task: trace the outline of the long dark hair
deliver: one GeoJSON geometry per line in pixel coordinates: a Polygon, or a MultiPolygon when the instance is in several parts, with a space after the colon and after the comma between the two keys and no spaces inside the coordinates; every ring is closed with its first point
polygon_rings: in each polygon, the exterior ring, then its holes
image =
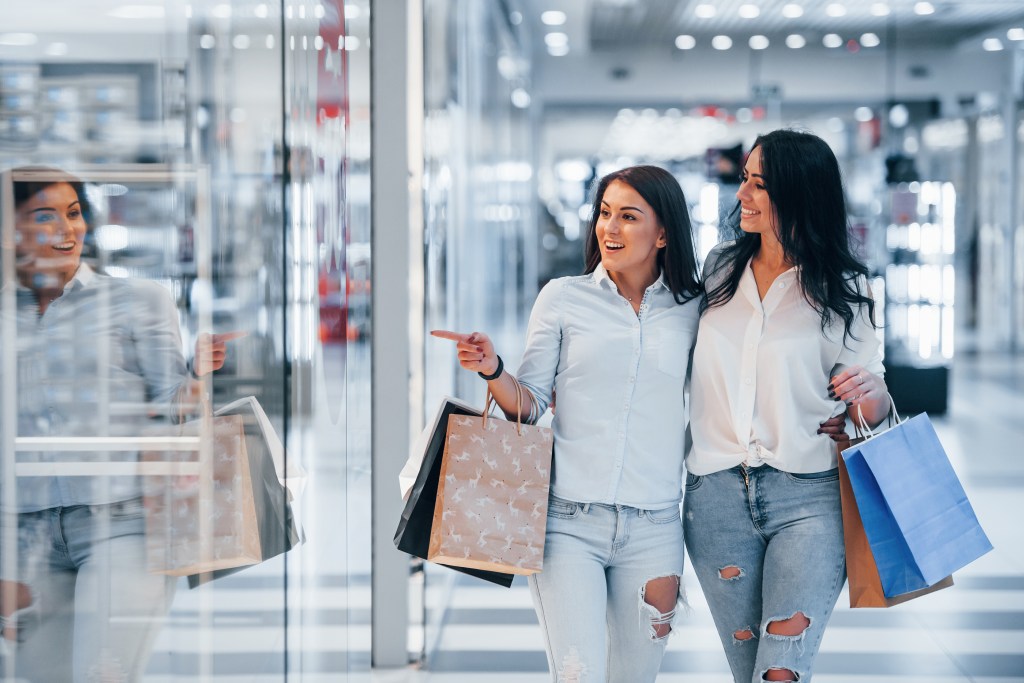
{"type": "Polygon", "coordinates": [[[665,230],[666,246],[658,250],[657,263],[665,280],[677,303],[684,303],[699,296],[702,292],[692,234],[691,223],[684,194],[677,180],[666,170],[656,166],[640,165],[625,168],[608,174],[600,180],[595,190],[585,247],[585,275],[594,272],[601,260],[596,228],[605,191],[612,182],[620,181],[630,186],[651,206],[661,227],[665,230]]]}
{"type": "MultiPolygon", "coordinates": [[[[799,267],[798,278],[804,297],[820,316],[823,332],[837,316],[844,322],[844,345],[859,306],[867,306],[869,321],[874,321],[874,301],[867,293],[859,291],[856,282],[859,276],[867,276],[868,268],[852,253],[841,174],[837,159],[827,143],[813,134],[791,130],[777,130],[757,137],[753,148],[760,148],[763,183],[774,208],[778,223],[773,225],[787,261],[799,267]]],[[[725,304],[733,297],[749,260],[760,249],[761,237],[754,233],[742,233],[736,241],[724,248],[715,270],[727,273],[720,283],[707,291],[701,310],[725,304]]],[[[739,210],[732,214],[738,219],[739,210]]]]}

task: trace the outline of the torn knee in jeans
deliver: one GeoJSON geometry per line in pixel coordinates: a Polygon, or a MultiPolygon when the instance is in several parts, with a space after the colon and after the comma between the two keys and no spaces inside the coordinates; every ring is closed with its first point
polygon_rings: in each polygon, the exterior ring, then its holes
{"type": "Polygon", "coordinates": [[[736,580],[742,577],[745,572],[739,566],[726,566],[718,570],[719,577],[723,580],[736,580]]]}
{"type": "Polygon", "coordinates": [[[811,623],[810,619],[798,610],[794,615],[788,618],[771,620],[767,625],[766,632],[771,635],[783,637],[798,637],[802,636],[811,623]]]}
{"type": "Polygon", "coordinates": [[[733,633],[734,642],[740,642],[753,640],[755,636],[752,629],[748,628],[738,630],[733,633]]]}
{"type": "Polygon", "coordinates": [[[658,640],[667,637],[671,630],[671,623],[674,618],[680,593],[680,577],[676,575],[669,575],[650,580],[640,588],[640,605],[641,621],[649,620],[648,633],[652,640],[658,640]]]}
{"type": "Polygon", "coordinates": [[[762,680],[767,681],[771,681],[795,683],[800,680],[800,674],[791,670],[783,668],[768,668],[762,675],[762,680]]]}
{"type": "Polygon", "coordinates": [[[567,655],[562,660],[557,672],[557,683],[583,683],[587,668],[579,656],[579,653],[576,647],[571,647],[567,655]]]}

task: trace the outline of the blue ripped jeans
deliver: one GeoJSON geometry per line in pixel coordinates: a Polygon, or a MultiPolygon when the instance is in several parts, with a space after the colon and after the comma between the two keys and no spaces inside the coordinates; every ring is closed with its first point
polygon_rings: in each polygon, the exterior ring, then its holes
{"type": "Polygon", "coordinates": [[[769,669],[780,669],[771,676],[794,673],[788,680],[810,682],[812,667],[826,626],[846,578],[838,469],[808,474],[787,473],[767,466],[746,469],[743,465],[702,476],[688,474],[684,502],[684,528],[686,545],[697,576],[706,597],[736,683],[761,682],[769,669]],[[790,618],[790,636],[772,633],[790,618]]]}
{"type": "Polygon", "coordinates": [[[684,550],[678,505],[659,510],[645,510],[626,506],[577,503],[550,496],[542,572],[528,577],[532,596],[544,637],[552,680],[558,683],[650,683],[655,680],[665,652],[667,635],[659,635],[656,629],[668,634],[676,609],[660,612],[644,600],[647,582],[664,577],[676,577],[675,599],[678,607],[684,550]]]}

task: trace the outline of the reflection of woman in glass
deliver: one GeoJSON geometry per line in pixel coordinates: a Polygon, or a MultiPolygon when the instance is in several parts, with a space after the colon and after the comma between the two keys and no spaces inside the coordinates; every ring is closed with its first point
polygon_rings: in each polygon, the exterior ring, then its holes
{"type": "MultiPolygon", "coordinates": [[[[155,416],[174,417],[176,404],[193,386],[182,352],[177,310],[165,289],[155,282],[111,278],[96,272],[81,260],[90,208],[80,180],[49,169],[39,170],[40,180],[15,182],[17,306],[17,394],[5,393],[3,399],[18,402],[18,437],[140,436],[155,416]]],[[[140,478],[121,474],[101,474],[105,463],[134,458],[133,453],[55,452],[18,453],[20,462],[54,462],[53,475],[18,477],[17,488],[19,580],[30,589],[31,603],[8,620],[6,635],[20,642],[14,651],[18,675],[32,681],[133,681],[142,676],[149,650],[174,593],[175,578],[147,571],[144,516],[140,478]],[[89,463],[97,470],[77,476],[66,469],[70,463],[89,463]]],[[[224,342],[208,339],[197,347],[197,372],[208,372],[223,365],[224,342]]]]}
{"type": "Polygon", "coordinates": [[[814,135],[782,130],[759,136],[746,162],[739,191],[741,238],[712,249],[705,266],[706,297],[693,357],[691,428],[694,443],[686,458],[687,475],[684,516],[686,546],[715,621],[736,683],[809,680],[822,635],[846,577],[836,447],[818,424],[849,409],[876,425],[889,410],[878,340],[872,323],[873,303],[866,285],[867,269],[851,252],[839,165],[828,145],[814,135]]]}

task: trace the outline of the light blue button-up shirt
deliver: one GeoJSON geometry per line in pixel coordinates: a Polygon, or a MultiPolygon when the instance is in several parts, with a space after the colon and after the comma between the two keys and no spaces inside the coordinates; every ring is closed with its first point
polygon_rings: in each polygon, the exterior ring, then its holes
{"type": "Polygon", "coordinates": [[[637,315],[601,265],[590,275],[553,279],[540,292],[531,314],[524,357],[516,377],[535,395],[542,413],[548,406],[555,390],[553,495],[573,501],[625,505],[645,509],[661,509],[681,501],[685,429],[688,415],[684,392],[689,356],[698,325],[698,299],[679,305],[661,277],[646,290],[637,315]]]}
{"type": "MultiPolygon", "coordinates": [[[[96,273],[83,263],[62,293],[40,317],[33,293],[20,287],[17,293],[18,408],[18,436],[72,437],[77,436],[141,436],[151,429],[155,419],[170,417],[172,400],[188,375],[182,352],[177,310],[166,289],[152,281],[113,278],[96,273]]],[[[17,510],[25,512],[60,506],[109,503],[127,500],[141,495],[139,476],[27,476],[19,478],[17,510]]],[[[137,452],[20,452],[17,460],[27,462],[82,462],[136,459],[137,452]]],[[[1,400],[9,400],[10,384],[6,382],[1,400]]]]}

